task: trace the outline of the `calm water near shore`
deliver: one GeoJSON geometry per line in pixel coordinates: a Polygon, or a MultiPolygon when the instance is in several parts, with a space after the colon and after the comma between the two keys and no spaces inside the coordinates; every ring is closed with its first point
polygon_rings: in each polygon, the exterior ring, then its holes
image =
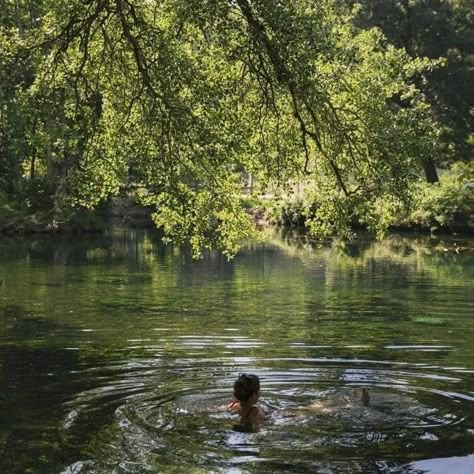
{"type": "Polygon", "coordinates": [[[321,244],[297,235],[269,234],[263,242],[250,243],[230,262],[217,253],[207,253],[201,261],[193,261],[189,249],[162,245],[153,231],[116,228],[101,236],[2,238],[0,244],[0,472],[24,473],[256,472],[474,472],[474,239],[392,236],[379,243],[363,236],[348,245],[336,240],[321,244]],[[262,404],[270,414],[270,420],[258,433],[235,432],[233,415],[218,408],[230,401],[233,379],[242,371],[257,373],[262,380],[262,404]],[[369,388],[370,405],[360,402],[361,388],[369,388]],[[301,409],[313,403],[313,410],[301,409]]]}

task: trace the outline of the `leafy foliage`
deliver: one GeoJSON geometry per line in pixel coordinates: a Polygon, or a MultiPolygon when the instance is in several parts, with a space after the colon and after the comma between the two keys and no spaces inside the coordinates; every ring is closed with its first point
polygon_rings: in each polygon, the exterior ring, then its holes
{"type": "Polygon", "coordinates": [[[441,228],[447,229],[468,228],[474,229],[474,169],[472,165],[465,165],[461,163],[456,163],[450,172],[442,176],[440,183],[430,184],[423,183],[419,185],[414,193],[415,197],[414,210],[411,214],[409,220],[414,225],[435,230],[441,228]]]}
{"type": "Polygon", "coordinates": [[[304,226],[307,218],[311,217],[315,213],[312,213],[307,200],[300,197],[289,199],[278,199],[266,205],[265,210],[266,214],[270,221],[279,225],[294,227],[300,227],[304,226]]]}
{"type": "Polygon", "coordinates": [[[474,88],[472,70],[473,66],[474,22],[474,12],[471,0],[366,0],[362,2],[351,0],[340,0],[344,5],[352,6],[357,3],[357,12],[355,18],[355,24],[363,28],[379,27],[394,46],[404,48],[411,57],[445,58],[445,67],[430,71],[416,78],[416,84],[426,95],[428,100],[432,105],[437,118],[443,126],[442,132],[443,154],[439,156],[441,162],[461,158],[465,160],[471,159],[474,150],[468,139],[474,127],[474,117],[471,112],[474,101],[474,88]]]}
{"type": "Polygon", "coordinates": [[[472,165],[460,162],[453,165],[450,170],[443,174],[439,183],[430,183],[422,182],[414,183],[411,189],[411,204],[409,208],[404,207],[399,200],[390,201],[382,200],[367,203],[364,199],[347,201],[338,197],[312,191],[297,199],[291,198],[280,199],[266,205],[267,216],[274,222],[280,225],[292,227],[304,226],[321,236],[333,235],[337,229],[341,235],[350,236],[352,231],[352,225],[363,226],[382,236],[390,226],[397,227],[419,228],[433,231],[438,230],[474,230],[474,171],[472,165]],[[340,222],[333,220],[335,215],[342,215],[346,218],[340,222]],[[339,213],[334,212],[331,206],[340,206],[339,213]]]}
{"type": "Polygon", "coordinates": [[[410,57],[406,51],[390,45],[378,29],[354,29],[352,16],[339,9],[336,0],[258,1],[170,0],[151,2],[144,0],[41,1],[32,10],[27,0],[7,12],[8,21],[1,24],[2,64],[0,79],[8,126],[2,136],[3,154],[28,176],[42,175],[55,213],[67,213],[71,207],[91,208],[134,183],[146,187],[142,202],[156,206],[155,222],[172,238],[191,243],[196,255],[211,245],[233,255],[240,239],[251,234],[250,221],[240,203],[240,190],[234,175],[241,170],[254,174],[262,184],[271,181],[286,189],[290,180],[309,178],[322,199],[310,227],[315,233],[346,232],[353,211],[373,228],[382,229],[388,225],[374,209],[387,202],[400,207],[408,205],[410,183],[417,179],[422,163],[437,155],[439,131],[425,99],[415,85],[415,78],[440,66],[438,61],[410,57]],[[13,81],[9,80],[11,71],[21,71],[13,81]]]}

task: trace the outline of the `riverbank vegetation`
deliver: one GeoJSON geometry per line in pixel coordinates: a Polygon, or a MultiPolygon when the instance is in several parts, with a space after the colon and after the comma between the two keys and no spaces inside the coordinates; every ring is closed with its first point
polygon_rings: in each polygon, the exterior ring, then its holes
{"type": "Polygon", "coordinates": [[[467,0],[392,1],[356,3],[350,0],[298,1],[273,1],[167,0],[159,3],[142,0],[39,1],[3,2],[0,32],[0,231],[92,230],[100,208],[114,196],[128,194],[132,188],[138,204],[154,207],[153,220],[169,238],[190,244],[196,256],[205,248],[217,248],[233,256],[243,239],[253,234],[253,222],[241,200],[243,175],[255,177],[263,193],[270,185],[287,196],[295,182],[312,183],[304,202],[312,202],[314,215],[304,220],[310,231],[317,235],[347,234],[354,221],[381,235],[396,222],[453,228],[472,211],[472,168],[462,168],[467,178],[456,178],[456,168],[439,183],[439,171],[473,159],[472,11],[467,0]]]}
{"type": "MultiPolygon", "coordinates": [[[[406,229],[436,232],[458,232],[472,234],[474,230],[474,183],[470,177],[474,174],[472,164],[456,163],[450,170],[443,172],[438,183],[429,183],[421,181],[414,183],[410,190],[410,206],[404,207],[387,207],[383,205],[371,209],[373,222],[384,221],[385,225],[384,230],[391,228],[396,229],[406,229]]],[[[320,204],[325,199],[309,187],[309,191],[301,193],[299,196],[287,195],[270,200],[260,200],[255,206],[268,222],[291,228],[306,228],[310,230],[314,224],[321,220],[320,215],[326,211],[320,204]]],[[[363,219],[369,216],[368,212],[361,213],[356,208],[348,212],[347,226],[338,228],[340,233],[343,228],[346,236],[350,236],[354,229],[370,227],[371,222],[363,219]]],[[[335,228],[327,227],[327,235],[334,235],[335,228]]]]}

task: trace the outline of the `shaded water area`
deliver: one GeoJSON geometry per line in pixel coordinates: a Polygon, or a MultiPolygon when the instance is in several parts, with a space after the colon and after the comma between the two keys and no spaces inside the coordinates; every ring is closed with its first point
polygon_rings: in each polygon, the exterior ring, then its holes
{"type": "Polygon", "coordinates": [[[187,249],[162,245],[152,231],[116,229],[104,236],[0,239],[0,472],[97,473],[188,472],[474,472],[474,240],[457,238],[447,240],[393,236],[379,243],[363,237],[348,246],[334,240],[321,246],[302,237],[272,234],[264,242],[247,245],[231,263],[217,253],[209,253],[200,261],[193,261],[187,249]],[[233,379],[241,372],[256,372],[262,380],[261,404],[271,415],[259,432],[245,433],[234,430],[235,415],[221,409],[231,400],[233,379]],[[363,387],[369,389],[370,404],[363,404],[360,398],[363,387]]]}

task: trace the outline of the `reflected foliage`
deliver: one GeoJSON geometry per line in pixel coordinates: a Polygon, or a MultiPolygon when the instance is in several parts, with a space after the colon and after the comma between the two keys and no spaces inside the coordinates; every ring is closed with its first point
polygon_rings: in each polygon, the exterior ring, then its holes
{"type": "Polygon", "coordinates": [[[393,467],[428,457],[472,454],[473,331],[471,287],[474,249],[472,239],[393,236],[380,242],[361,234],[356,242],[318,241],[300,234],[271,234],[261,243],[249,242],[232,261],[211,250],[199,262],[192,259],[192,250],[174,245],[164,246],[154,232],[114,228],[105,235],[73,240],[42,237],[0,241],[0,378],[2,384],[0,434],[0,469],[12,472],[77,470],[107,472],[126,466],[133,472],[140,469],[171,470],[179,466],[208,470],[221,466],[230,469],[244,451],[248,470],[257,472],[263,461],[269,470],[302,466],[335,469],[339,463],[354,473],[373,468],[383,460],[393,467]],[[232,416],[215,408],[228,403],[237,372],[257,372],[262,380],[262,401],[272,414],[271,423],[259,434],[234,433],[232,416]],[[370,405],[359,404],[361,387],[370,387],[370,405]],[[302,415],[297,410],[316,401],[322,410],[302,415]]]}

